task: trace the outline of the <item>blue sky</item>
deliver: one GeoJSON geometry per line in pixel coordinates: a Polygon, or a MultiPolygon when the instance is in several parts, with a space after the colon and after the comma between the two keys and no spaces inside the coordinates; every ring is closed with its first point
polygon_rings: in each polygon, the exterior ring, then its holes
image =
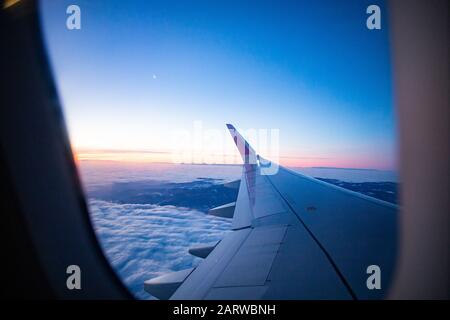
{"type": "Polygon", "coordinates": [[[396,169],[396,131],[392,97],[387,14],[384,2],[376,1],[382,11],[382,30],[369,31],[366,27],[366,7],[374,1],[299,1],[291,2],[269,1],[109,1],[44,1],[41,6],[44,31],[73,146],[77,149],[104,149],[169,151],[171,130],[183,128],[191,131],[194,121],[200,120],[205,128],[225,130],[224,123],[232,123],[239,128],[279,128],[281,162],[290,165],[310,165],[390,169],[396,169]],[[69,30],[65,27],[66,7],[75,3],[81,7],[82,30],[69,30]]]}

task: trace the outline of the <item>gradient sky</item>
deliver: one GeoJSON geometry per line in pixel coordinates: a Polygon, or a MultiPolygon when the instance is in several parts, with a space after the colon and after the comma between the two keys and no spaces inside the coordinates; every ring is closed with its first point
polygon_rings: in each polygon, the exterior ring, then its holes
{"type": "Polygon", "coordinates": [[[396,131],[392,97],[387,14],[383,1],[298,1],[292,2],[270,1],[95,1],[50,1],[41,4],[44,32],[55,77],[64,109],[72,144],[77,152],[87,158],[156,161],[169,161],[174,130],[193,130],[194,121],[201,121],[205,129],[225,130],[225,123],[232,123],[238,128],[279,128],[281,164],[293,166],[322,166],[389,169],[396,169],[396,131]],[[366,6],[375,3],[382,8],[382,30],[369,31],[366,27],[366,6]],[[75,3],[81,7],[82,30],[66,29],[66,7],[75,3]]]}

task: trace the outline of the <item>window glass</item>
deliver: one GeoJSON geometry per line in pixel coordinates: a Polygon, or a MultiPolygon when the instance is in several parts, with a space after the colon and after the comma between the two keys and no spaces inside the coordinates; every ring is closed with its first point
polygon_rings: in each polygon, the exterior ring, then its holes
{"type": "Polygon", "coordinates": [[[206,214],[210,208],[235,201],[238,190],[225,184],[241,178],[242,162],[225,125],[230,123],[240,130],[257,152],[273,162],[327,182],[392,203],[397,203],[396,126],[393,105],[387,9],[383,1],[377,1],[381,14],[380,21],[368,13],[368,1],[153,1],[54,1],[41,1],[41,20],[49,58],[61,100],[72,147],[83,183],[94,228],[107,258],[122,280],[137,298],[152,299],[143,289],[144,281],[167,272],[181,270],[198,265],[202,260],[188,254],[189,248],[218,241],[231,229],[231,220],[206,214]]]}

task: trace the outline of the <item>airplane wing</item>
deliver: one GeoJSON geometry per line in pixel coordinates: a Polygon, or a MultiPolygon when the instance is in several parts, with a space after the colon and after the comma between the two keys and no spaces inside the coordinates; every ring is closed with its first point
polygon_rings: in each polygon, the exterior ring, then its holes
{"type": "Polygon", "coordinates": [[[385,297],[393,276],[396,253],[397,215],[397,206],[338,187],[300,174],[272,163],[260,157],[232,125],[227,126],[243,159],[243,170],[236,202],[212,209],[209,214],[232,218],[232,231],[216,244],[190,250],[191,254],[205,258],[196,268],[176,272],[146,281],[144,285],[145,290],[158,298],[170,299],[379,299],[385,297]]]}

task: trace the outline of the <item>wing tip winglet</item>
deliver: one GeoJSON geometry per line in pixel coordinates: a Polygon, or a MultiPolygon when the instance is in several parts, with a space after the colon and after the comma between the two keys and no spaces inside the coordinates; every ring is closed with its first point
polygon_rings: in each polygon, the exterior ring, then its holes
{"type": "Polygon", "coordinates": [[[229,130],[231,135],[233,138],[235,144],[238,149],[245,164],[252,164],[256,163],[256,153],[252,147],[250,145],[245,139],[237,130],[233,125],[228,123],[226,125],[229,130]]]}

